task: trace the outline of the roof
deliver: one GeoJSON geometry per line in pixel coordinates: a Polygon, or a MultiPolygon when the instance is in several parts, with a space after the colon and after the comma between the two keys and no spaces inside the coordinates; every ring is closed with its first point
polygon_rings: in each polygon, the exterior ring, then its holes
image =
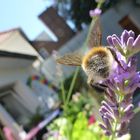
{"type": "Polygon", "coordinates": [[[0,55],[10,56],[15,57],[12,55],[15,55],[17,57],[31,58],[31,59],[36,57],[37,59],[38,54],[37,52],[29,42],[27,38],[24,34],[19,28],[14,28],[16,29],[7,30],[9,31],[0,32],[0,53],[1,51],[0,55]]]}

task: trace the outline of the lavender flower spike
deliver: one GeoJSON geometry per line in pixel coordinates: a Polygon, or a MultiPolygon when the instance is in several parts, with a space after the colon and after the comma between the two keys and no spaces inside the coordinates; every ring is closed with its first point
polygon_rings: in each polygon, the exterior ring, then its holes
{"type": "Polygon", "coordinates": [[[135,35],[133,31],[130,31],[124,30],[120,37],[114,34],[115,35],[109,36],[108,35],[107,40],[110,46],[114,47],[116,50],[116,55],[118,60],[122,66],[118,65],[115,70],[114,72],[104,83],[107,87],[106,93],[105,96],[105,101],[102,102],[102,105],[100,109],[100,114],[103,120],[103,124],[100,124],[101,128],[104,130],[105,134],[110,135],[111,139],[112,140],[119,137],[124,137],[129,131],[128,127],[130,122],[134,115],[133,110],[133,106],[132,102],[133,94],[137,87],[140,87],[140,72],[137,72],[136,69],[137,63],[136,59],[133,55],[139,52],[140,50],[140,34],[135,40],[135,35]]]}
{"type": "Polygon", "coordinates": [[[116,48],[120,53],[126,57],[127,57],[127,58],[132,56],[140,51],[140,35],[138,35],[135,39],[135,34],[131,29],[130,31],[124,30],[121,35],[120,38],[116,35],[115,34],[111,36],[109,36],[108,35],[107,40],[109,44],[110,45],[116,48]]]}

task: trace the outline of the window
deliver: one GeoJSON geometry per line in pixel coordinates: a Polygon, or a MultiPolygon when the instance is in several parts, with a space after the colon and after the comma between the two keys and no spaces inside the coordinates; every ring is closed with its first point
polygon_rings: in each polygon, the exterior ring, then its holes
{"type": "Polygon", "coordinates": [[[22,101],[21,103],[22,99],[20,97],[14,90],[11,89],[3,92],[0,92],[0,103],[5,109],[12,117],[19,125],[26,126],[28,124],[29,120],[30,119],[32,115],[30,111],[26,108],[25,107],[22,103],[22,101]]]}

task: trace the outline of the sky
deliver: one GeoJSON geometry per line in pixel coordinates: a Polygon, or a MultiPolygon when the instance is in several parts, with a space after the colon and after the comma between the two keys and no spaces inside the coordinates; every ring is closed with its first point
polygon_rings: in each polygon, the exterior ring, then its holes
{"type": "Polygon", "coordinates": [[[16,28],[20,27],[24,32],[30,40],[34,40],[37,35],[43,31],[45,27],[43,23],[39,20],[38,15],[43,12],[46,8],[46,7],[50,5],[53,0],[0,0],[0,32],[9,30],[10,29],[16,28]]]}

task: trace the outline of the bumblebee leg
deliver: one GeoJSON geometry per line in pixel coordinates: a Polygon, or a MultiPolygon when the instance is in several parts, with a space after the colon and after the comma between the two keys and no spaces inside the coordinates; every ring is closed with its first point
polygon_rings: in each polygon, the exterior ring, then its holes
{"type": "Polygon", "coordinates": [[[115,51],[112,47],[108,46],[106,47],[109,49],[113,56],[116,62],[121,66],[123,70],[125,70],[123,66],[117,58],[117,55],[115,51]]]}
{"type": "Polygon", "coordinates": [[[106,85],[98,83],[93,83],[95,84],[91,84],[92,89],[93,88],[98,92],[106,92],[106,91],[108,87],[106,85]]]}

